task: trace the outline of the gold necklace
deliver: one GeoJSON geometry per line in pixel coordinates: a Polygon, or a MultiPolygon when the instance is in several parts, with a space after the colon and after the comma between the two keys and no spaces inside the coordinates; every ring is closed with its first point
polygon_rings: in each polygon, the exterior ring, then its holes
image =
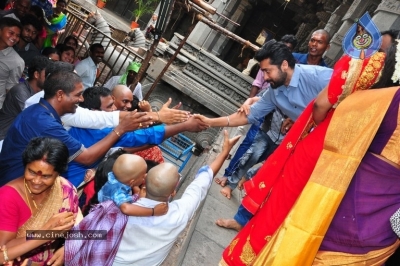
{"type": "MultiPolygon", "coordinates": [[[[28,190],[30,194],[32,194],[31,190],[29,188],[27,185],[25,178],[24,179],[24,188],[26,199],[28,203],[29,207],[31,210],[32,213],[33,211],[31,207],[30,202],[30,201],[27,194],[27,190],[28,190]]],[[[31,198],[35,208],[37,210],[38,208],[36,203],[32,196],[32,195],[31,196],[31,198]]]]}

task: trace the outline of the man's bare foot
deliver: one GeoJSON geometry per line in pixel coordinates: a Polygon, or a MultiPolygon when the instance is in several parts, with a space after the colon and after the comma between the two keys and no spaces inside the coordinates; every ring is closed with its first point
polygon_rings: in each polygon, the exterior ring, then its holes
{"type": "Polygon", "coordinates": [[[222,177],[220,178],[215,178],[215,182],[223,187],[225,187],[227,182],[227,177],[222,177]]]}
{"type": "Polygon", "coordinates": [[[231,198],[231,195],[232,189],[228,186],[225,187],[220,190],[220,193],[229,199],[231,198]]]}
{"type": "Polygon", "coordinates": [[[243,189],[243,185],[246,181],[246,179],[247,178],[243,177],[242,178],[239,182],[237,187],[240,191],[241,190],[243,189]]]}
{"type": "Polygon", "coordinates": [[[221,227],[227,228],[228,229],[232,229],[238,231],[239,231],[243,228],[242,227],[236,220],[232,219],[218,219],[216,222],[217,225],[221,227]]]}

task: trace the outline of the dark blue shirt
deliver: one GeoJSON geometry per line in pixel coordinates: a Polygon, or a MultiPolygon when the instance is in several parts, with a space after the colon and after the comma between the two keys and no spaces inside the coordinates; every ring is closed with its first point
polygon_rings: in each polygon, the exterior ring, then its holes
{"type": "MultiPolygon", "coordinates": [[[[297,64],[306,64],[307,66],[308,62],[307,61],[308,57],[308,53],[304,54],[300,53],[293,53],[293,55],[295,59],[297,64]]],[[[326,63],[324,61],[322,57],[319,65],[322,66],[327,67],[326,63]]]]}
{"type": "Polygon", "coordinates": [[[84,149],[83,144],[68,134],[68,133],[63,127],[59,116],[52,106],[45,100],[41,98],[39,103],[29,107],[19,114],[7,132],[0,155],[0,187],[12,180],[22,176],[24,172],[24,168],[22,160],[22,154],[30,140],[35,137],[43,136],[52,137],[60,140],[68,147],[69,153],[69,161],[71,161],[77,157],[84,149]]]}
{"type": "MultiPolygon", "coordinates": [[[[160,144],[164,140],[165,132],[165,125],[160,125],[125,133],[112,147],[137,147],[149,144],[160,144]]],[[[82,142],[85,147],[89,147],[106,137],[112,130],[112,128],[96,129],[73,128],[73,127],[67,132],[73,137],[82,142]]],[[[88,169],[95,168],[101,160],[100,160],[89,166],[84,165],[74,161],[69,163],[67,172],[63,176],[69,180],[74,185],[78,187],[84,179],[85,171],[88,169]]]]}

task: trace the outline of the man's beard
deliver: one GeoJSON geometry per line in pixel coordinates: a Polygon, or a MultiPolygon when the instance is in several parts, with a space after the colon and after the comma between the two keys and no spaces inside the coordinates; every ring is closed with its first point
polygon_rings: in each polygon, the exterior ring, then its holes
{"type": "Polygon", "coordinates": [[[275,89],[285,84],[285,81],[287,77],[287,73],[280,71],[279,79],[275,80],[270,81],[270,87],[274,89],[275,89]]]}

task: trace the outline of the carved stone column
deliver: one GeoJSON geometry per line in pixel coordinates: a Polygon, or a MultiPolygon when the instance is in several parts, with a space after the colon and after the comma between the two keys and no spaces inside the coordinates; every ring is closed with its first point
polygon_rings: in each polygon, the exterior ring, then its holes
{"type": "Polygon", "coordinates": [[[373,17],[373,20],[381,31],[388,30],[392,28],[395,29],[399,29],[400,27],[400,3],[399,1],[391,0],[383,0],[376,9],[375,14],[373,17]]]}
{"type": "Polygon", "coordinates": [[[380,2],[380,0],[356,0],[352,1],[343,1],[343,5],[347,5],[351,3],[351,6],[343,17],[342,24],[337,32],[333,37],[330,44],[330,49],[324,54],[324,59],[327,64],[331,66],[341,57],[343,53],[342,46],[342,41],[346,33],[350,27],[354,23],[356,19],[360,18],[366,11],[373,12],[376,8],[380,2]]]}
{"type": "MultiPolygon", "coordinates": [[[[188,39],[188,41],[196,44],[202,48],[212,53],[217,56],[221,55],[224,50],[229,50],[227,46],[229,39],[224,36],[216,31],[211,29],[206,25],[202,23],[198,23],[188,39]]],[[[232,0],[228,1],[224,0],[215,0],[212,4],[216,9],[217,7],[217,12],[223,15],[240,24],[244,24],[245,23],[244,19],[246,14],[252,7],[247,0],[242,1],[238,0],[232,0]]],[[[231,23],[221,17],[218,17],[218,15],[214,15],[213,19],[216,19],[218,24],[235,33],[237,33],[236,31],[237,27],[231,23]]]]}

